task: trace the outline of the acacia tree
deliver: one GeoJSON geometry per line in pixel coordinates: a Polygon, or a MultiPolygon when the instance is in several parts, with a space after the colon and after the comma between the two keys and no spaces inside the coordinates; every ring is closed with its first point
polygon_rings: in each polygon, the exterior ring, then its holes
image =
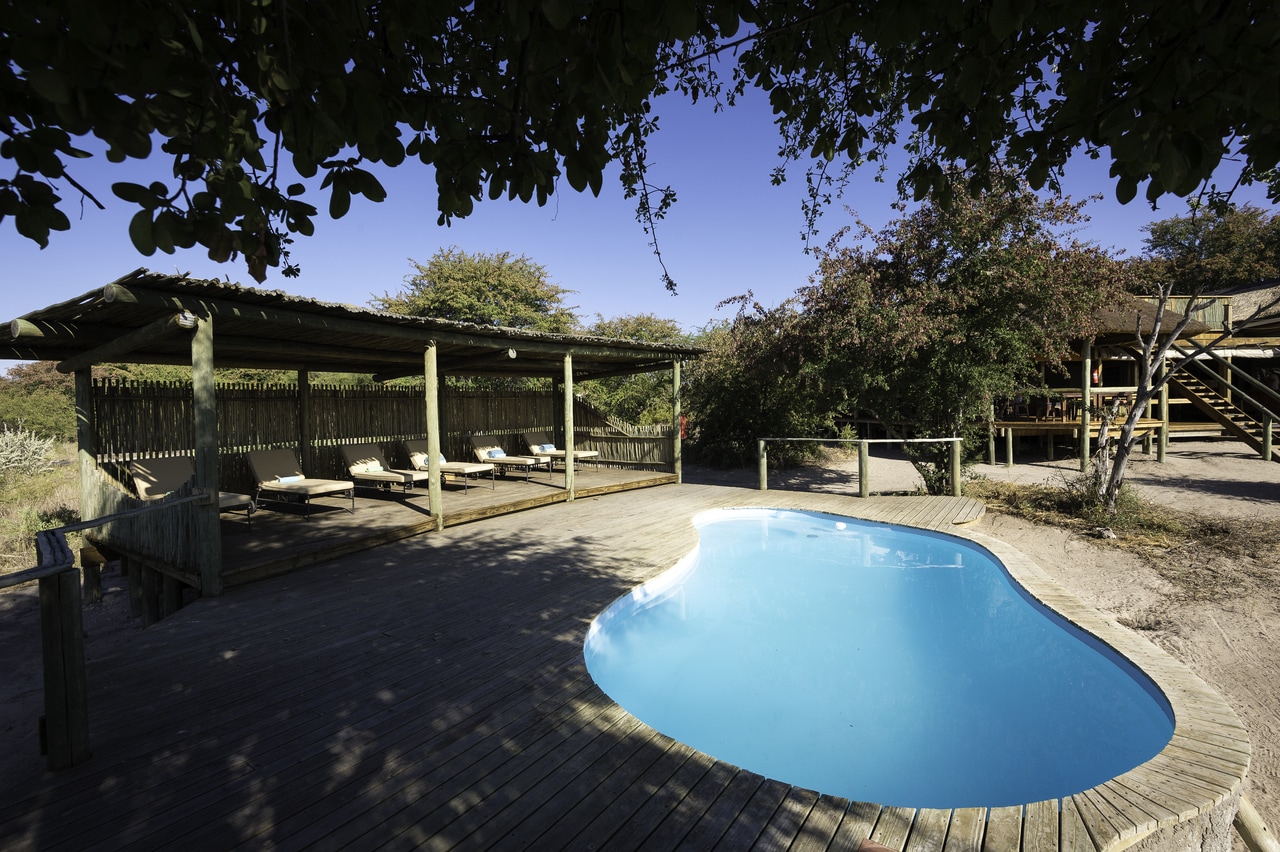
{"type": "MultiPolygon", "coordinates": [[[[671,423],[673,414],[671,381],[668,372],[660,371],[602,378],[575,385],[580,393],[602,411],[629,423],[644,424],[671,423]]],[[[590,335],[655,343],[688,344],[693,342],[676,321],[647,312],[610,318],[597,314],[595,321],[584,330],[590,335]]]]}
{"type": "MultiPolygon", "coordinates": [[[[828,394],[840,394],[849,408],[871,413],[890,433],[905,437],[963,437],[971,447],[986,421],[992,402],[1039,383],[1039,363],[1058,364],[1070,354],[1070,340],[1089,334],[1097,309],[1115,297],[1123,270],[1105,251],[1061,236],[1060,230],[1082,221],[1081,203],[1041,199],[1026,189],[1015,194],[989,193],[975,200],[959,195],[949,207],[929,203],[874,234],[863,226],[862,241],[848,246],[839,234],[821,255],[813,283],[800,290],[805,358],[821,364],[828,394]]],[[[931,493],[946,489],[949,447],[922,443],[907,448],[931,493]]]]}
{"type": "MultiPolygon", "coordinates": [[[[1098,412],[1101,417],[1098,447],[1092,466],[1098,499],[1107,511],[1114,514],[1137,440],[1137,426],[1155,397],[1187,364],[1232,334],[1230,328],[1179,357],[1168,369],[1162,369],[1172,348],[1199,311],[1209,304],[1201,296],[1215,290],[1275,277],[1280,273],[1280,216],[1268,215],[1254,207],[1193,207],[1188,216],[1176,217],[1147,225],[1146,254],[1135,266],[1137,287],[1156,305],[1154,311],[1134,311],[1133,323],[1138,379],[1134,400],[1120,426],[1113,454],[1108,435],[1119,413],[1118,403],[1098,412]],[[1181,312],[1168,311],[1174,295],[1185,296],[1181,312]]],[[[1276,306],[1272,303],[1259,305],[1253,316],[1264,314],[1276,306]]],[[[1252,317],[1236,317],[1236,323],[1247,323],[1252,317]]]]}
{"type": "Polygon", "coordinates": [[[405,289],[373,298],[370,303],[381,310],[413,316],[429,317],[553,333],[569,333],[579,329],[579,321],[572,308],[564,305],[563,298],[572,291],[551,283],[546,268],[524,256],[514,257],[508,252],[470,254],[455,246],[440,250],[425,264],[410,260],[416,272],[405,277],[405,289]]]}
{"type": "Polygon", "coordinates": [[[368,165],[400,166],[414,160],[434,168],[439,222],[468,214],[482,197],[545,201],[562,186],[599,193],[607,165],[616,161],[623,186],[649,229],[675,197],[669,188],[650,185],[644,141],[657,128],[652,99],[670,90],[723,105],[751,86],[768,92],[780,128],[782,158],[809,162],[811,220],[846,174],[905,140],[911,159],[900,178],[906,194],[946,201],[955,189],[946,167],[964,165],[970,193],[1008,182],[1002,159],[1035,187],[1052,186],[1072,152],[1110,156],[1119,199],[1129,201],[1145,180],[1148,199],[1189,192],[1212,176],[1225,155],[1239,156],[1246,180],[1269,180],[1273,198],[1280,189],[1273,91],[1280,90],[1280,14],[1268,0],[1171,4],[1145,0],[1110,5],[1074,0],[1050,3],[931,0],[844,3],[791,0],[514,0],[499,4],[381,0],[355,4],[333,0],[192,0],[183,4],[128,0],[13,0],[0,6],[0,157],[12,170],[0,179],[0,218],[40,245],[72,224],[68,211],[107,194],[78,171],[80,160],[103,156],[113,163],[156,156],[151,183],[115,182],[110,191],[133,208],[129,236],[142,254],[200,245],[218,262],[240,255],[257,281],[274,265],[296,275],[287,255],[291,235],[311,235],[319,206],[336,218],[347,214],[354,194],[377,202],[387,193],[368,165]],[[313,204],[313,177],[328,204],[313,204]],[[101,141],[105,155],[81,141],[90,135],[101,141]]]}

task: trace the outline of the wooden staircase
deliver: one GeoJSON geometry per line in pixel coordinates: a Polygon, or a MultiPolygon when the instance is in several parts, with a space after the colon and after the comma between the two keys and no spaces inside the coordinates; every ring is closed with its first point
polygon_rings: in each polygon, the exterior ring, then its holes
{"type": "MultiPolygon", "coordinates": [[[[1280,396],[1225,360],[1211,356],[1227,368],[1229,374],[1225,377],[1215,374],[1204,362],[1190,361],[1169,379],[1170,388],[1189,400],[1198,410],[1223,427],[1226,432],[1265,456],[1272,450],[1265,432],[1268,422],[1273,424],[1277,418],[1273,412],[1280,407],[1280,396]],[[1231,399],[1219,389],[1218,384],[1224,385],[1231,393],[1231,399]],[[1232,399],[1241,399],[1247,407],[1241,408],[1232,399]],[[1213,386],[1203,379],[1211,376],[1213,386]],[[1245,388],[1242,379],[1247,380],[1249,387],[1245,388]]],[[[1271,452],[1271,460],[1280,461],[1280,453],[1271,452]]],[[[1174,346],[1176,352],[1185,356],[1186,352],[1174,346]]],[[[1135,357],[1141,357],[1141,353],[1134,351],[1135,357]]]]}

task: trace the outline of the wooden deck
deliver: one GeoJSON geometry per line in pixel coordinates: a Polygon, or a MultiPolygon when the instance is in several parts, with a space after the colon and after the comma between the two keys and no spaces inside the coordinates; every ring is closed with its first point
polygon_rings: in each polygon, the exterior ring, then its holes
{"type": "Polygon", "coordinates": [[[981,516],[982,506],[965,498],[868,498],[683,484],[579,499],[418,536],[204,599],[114,647],[89,643],[92,761],[58,774],[46,773],[30,739],[7,744],[0,780],[0,849],[559,849],[853,849],[866,837],[904,852],[1039,852],[1114,849],[1152,829],[1195,814],[1239,791],[1249,747],[1236,716],[1194,676],[1155,649],[1067,598],[1018,553],[980,535],[1040,597],[1138,660],[1169,694],[1179,718],[1173,744],[1162,756],[1118,781],[1070,798],[1014,808],[917,811],[849,801],[786,785],[711,759],[650,729],[617,706],[594,685],[583,666],[581,647],[590,620],[616,597],[670,566],[697,542],[690,518],[705,509],[735,506],[798,507],[953,531],[981,516]]]}
{"type": "MultiPolygon", "coordinates": [[[[312,515],[304,517],[301,507],[265,508],[256,513],[248,526],[241,515],[223,514],[224,582],[227,586],[242,585],[434,530],[437,522],[429,513],[426,486],[409,491],[380,491],[367,487],[358,487],[355,514],[345,511],[350,502],[343,498],[318,498],[312,505],[312,515]]],[[[550,474],[536,471],[526,480],[523,474],[471,480],[465,491],[461,483],[450,478],[442,497],[445,525],[450,526],[567,501],[562,467],[550,474]]],[[[675,483],[675,474],[634,469],[580,465],[575,471],[575,498],[586,499],[615,492],[675,483]]],[[[190,585],[197,585],[195,576],[185,578],[190,585]]]]}

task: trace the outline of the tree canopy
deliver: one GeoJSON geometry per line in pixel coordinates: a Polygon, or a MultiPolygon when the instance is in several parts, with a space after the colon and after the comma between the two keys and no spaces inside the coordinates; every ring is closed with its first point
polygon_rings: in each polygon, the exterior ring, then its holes
{"type": "Polygon", "coordinates": [[[1168,281],[1171,285],[1170,294],[1197,294],[1222,290],[1280,276],[1280,215],[1272,214],[1250,205],[1219,208],[1211,205],[1192,209],[1187,215],[1173,217],[1152,223],[1145,228],[1148,235],[1144,242],[1145,276],[1158,281],[1168,281]]]}
{"type": "Polygon", "coordinates": [[[578,330],[579,322],[572,308],[563,304],[563,297],[571,292],[550,282],[545,268],[524,256],[514,257],[508,252],[487,255],[482,253],[471,254],[455,246],[440,250],[425,264],[410,260],[417,272],[405,278],[405,288],[397,293],[372,298],[371,304],[383,310],[414,316],[430,317],[554,333],[567,333],[578,330]]]}
{"type": "Polygon", "coordinates": [[[652,100],[668,90],[726,105],[750,86],[767,91],[777,117],[782,160],[810,164],[810,222],[848,173],[904,142],[911,159],[899,178],[908,196],[946,200],[955,190],[947,167],[965,166],[971,193],[1006,180],[1000,160],[1035,187],[1053,186],[1069,156],[1079,149],[1110,158],[1118,197],[1185,195],[1212,178],[1225,156],[1239,158],[1245,180],[1265,180],[1276,198],[1280,157],[1280,9],[1264,0],[1186,4],[940,0],[812,3],[795,0],[519,0],[498,4],[374,0],[368,3],[201,0],[157,5],[146,0],[15,0],[0,7],[0,157],[11,169],[0,180],[0,219],[39,244],[72,225],[67,211],[105,191],[77,178],[81,159],[99,155],[114,163],[156,156],[156,179],[146,185],[118,181],[110,191],[136,208],[128,233],[142,254],[200,245],[218,262],[240,256],[259,282],[274,265],[296,275],[287,252],[292,235],[311,235],[319,208],[336,218],[347,214],[353,194],[377,201],[387,193],[368,165],[399,167],[413,160],[434,168],[439,221],[467,215],[482,198],[544,202],[562,186],[600,193],[606,166],[618,162],[623,186],[648,228],[675,198],[671,190],[649,184],[644,141],[657,127],[652,100]]]}

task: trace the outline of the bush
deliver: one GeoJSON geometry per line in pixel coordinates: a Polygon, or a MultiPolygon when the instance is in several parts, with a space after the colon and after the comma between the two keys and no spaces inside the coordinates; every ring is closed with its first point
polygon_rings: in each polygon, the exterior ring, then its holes
{"type": "Polygon", "coordinates": [[[0,476],[8,477],[15,474],[29,476],[48,470],[52,467],[53,457],[57,442],[51,437],[43,437],[24,428],[20,424],[15,428],[5,423],[0,431],[0,476]]]}
{"type": "Polygon", "coordinates": [[[12,384],[0,384],[0,422],[6,429],[23,430],[60,441],[74,440],[75,435],[75,421],[74,404],[65,394],[47,387],[26,388],[12,384]]]}

